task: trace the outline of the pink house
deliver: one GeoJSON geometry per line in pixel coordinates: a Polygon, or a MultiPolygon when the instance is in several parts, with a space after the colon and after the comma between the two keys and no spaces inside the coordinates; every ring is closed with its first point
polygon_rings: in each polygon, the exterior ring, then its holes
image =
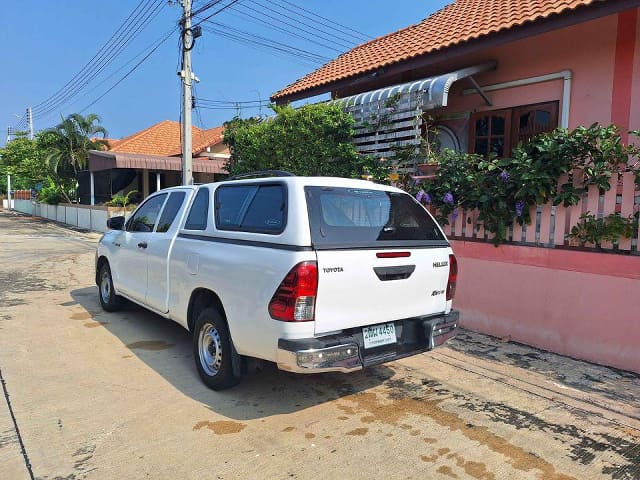
{"type": "MultiPolygon", "coordinates": [[[[596,123],[618,125],[623,132],[640,128],[640,17],[638,0],[458,0],[417,24],[360,45],[274,94],[271,99],[280,104],[330,92],[333,99],[341,99],[358,122],[384,113],[390,121],[386,131],[374,137],[357,129],[356,144],[359,151],[387,156],[393,144],[416,144],[427,120],[434,123],[445,146],[464,151],[508,156],[514,146],[535,134],[561,127],[573,128],[596,123]],[[389,98],[399,102],[390,108],[389,98]]],[[[640,260],[637,231],[632,239],[621,241],[615,252],[607,253],[570,249],[563,237],[586,210],[604,215],[618,210],[625,216],[638,210],[640,195],[631,178],[619,178],[610,192],[590,191],[579,205],[566,209],[545,204],[533,212],[534,225],[512,229],[512,244],[493,248],[481,226],[476,227],[472,212],[466,212],[447,228],[461,267],[457,303],[463,314],[463,321],[469,328],[600,363],[640,372],[640,260]]]]}

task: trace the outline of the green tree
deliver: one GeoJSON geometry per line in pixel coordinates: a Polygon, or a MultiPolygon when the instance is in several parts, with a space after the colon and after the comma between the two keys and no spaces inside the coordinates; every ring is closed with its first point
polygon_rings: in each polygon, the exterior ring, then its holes
{"type": "Polygon", "coordinates": [[[53,170],[57,172],[70,167],[76,176],[78,171],[87,168],[89,150],[102,150],[106,143],[107,130],[99,124],[100,118],[96,113],[85,116],[75,113],[65,118],[53,128],[46,131],[47,135],[43,139],[42,143],[47,151],[47,160],[53,170]],[[96,139],[99,134],[103,139],[96,139]]]}
{"type": "Polygon", "coordinates": [[[49,172],[45,156],[43,152],[39,147],[37,140],[30,140],[25,135],[21,135],[6,144],[4,148],[0,149],[0,166],[1,178],[0,180],[3,190],[6,190],[6,174],[12,174],[12,188],[17,189],[30,189],[43,182],[48,176],[49,172]]]}
{"type": "Polygon", "coordinates": [[[313,104],[294,109],[290,106],[273,106],[275,117],[264,120],[255,118],[245,119],[235,118],[229,122],[225,123],[224,140],[231,150],[231,157],[226,165],[230,175],[253,171],[275,169],[289,171],[298,175],[309,176],[327,176],[359,177],[370,169],[372,160],[358,155],[351,141],[353,134],[354,121],[352,117],[337,104],[313,104]]]}

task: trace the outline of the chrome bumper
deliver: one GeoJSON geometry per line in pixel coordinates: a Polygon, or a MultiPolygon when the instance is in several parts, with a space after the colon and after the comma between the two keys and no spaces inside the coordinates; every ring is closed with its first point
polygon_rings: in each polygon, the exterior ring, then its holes
{"type": "Polygon", "coordinates": [[[277,358],[277,365],[279,369],[296,373],[351,372],[370,366],[425,352],[443,344],[456,335],[458,328],[459,312],[453,311],[446,315],[413,318],[395,321],[397,338],[396,343],[365,350],[361,328],[350,329],[341,334],[303,339],[280,339],[278,343],[277,358]]]}

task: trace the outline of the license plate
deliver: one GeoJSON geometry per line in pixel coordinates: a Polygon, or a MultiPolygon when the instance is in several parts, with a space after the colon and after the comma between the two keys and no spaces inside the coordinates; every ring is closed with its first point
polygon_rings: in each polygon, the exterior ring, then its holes
{"type": "Polygon", "coordinates": [[[364,327],[363,326],[364,348],[371,348],[383,345],[395,343],[396,341],[396,336],[394,323],[389,323],[364,327]]]}

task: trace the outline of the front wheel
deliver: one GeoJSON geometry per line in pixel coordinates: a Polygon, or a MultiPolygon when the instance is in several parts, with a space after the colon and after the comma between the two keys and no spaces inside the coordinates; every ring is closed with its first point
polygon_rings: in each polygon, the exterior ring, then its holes
{"type": "Polygon", "coordinates": [[[99,290],[99,297],[102,308],[106,311],[111,312],[119,310],[122,305],[122,297],[116,295],[113,285],[113,282],[110,270],[109,264],[105,261],[100,267],[98,276],[99,282],[98,286],[99,290]]]}
{"type": "Polygon", "coordinates": [[[221,390],[229,388],[239,383],[241,377],[233,372],[233,357],[238,354],[234,351],[226,322],[217,310],[212,308],[206,308],[198,315],[193,333],[193,342],[195,363],[199,374],[204,383],[210,388],[216,390],[221,390]]]}

